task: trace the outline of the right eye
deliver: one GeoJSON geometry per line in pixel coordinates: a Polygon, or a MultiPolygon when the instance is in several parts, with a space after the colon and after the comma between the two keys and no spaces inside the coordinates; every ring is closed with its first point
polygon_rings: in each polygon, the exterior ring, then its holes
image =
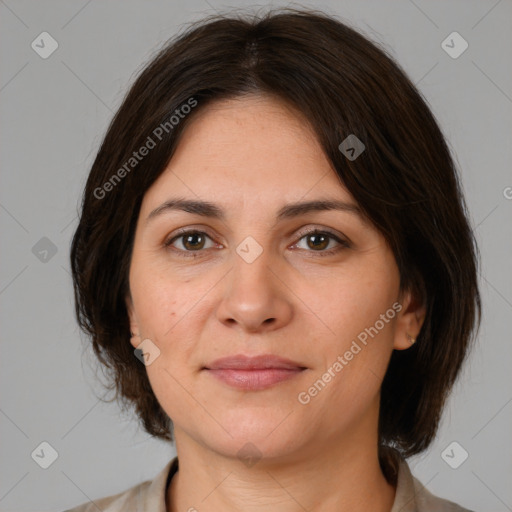
{"type": "Polygon", "coordinates": [[[203,249],[212,247],[215,245],[209,235],[202,231],[196,230],[185,230],[176,235],[164,242],[164,246],[169,249],[176,252],[181,256],[187,257],[190,256],[197,256],[194,254],[185,254],[188,253],[195,253],[199,252],[203,249]],[[211,241],[213,245],[205,247],[207,240],[211,241]]]}

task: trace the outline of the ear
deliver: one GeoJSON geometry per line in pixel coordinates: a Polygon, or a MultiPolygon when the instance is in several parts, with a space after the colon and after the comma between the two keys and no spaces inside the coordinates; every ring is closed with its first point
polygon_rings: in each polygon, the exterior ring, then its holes
{"type": "Polygon", "coordinates": [[[128,316],[129,317],[130,333],[135,335],[134,336],[130,335],[130,342],[135,349],[141,343],[140,334],[138,323],[134,310],[133,303],[132,299],[129,293],[125,300],[128,316]]]}
{"type": "Polygon", "coordinates": [[[395,335],[393,348],[396,350],[402,350],[410,348],[413,344],[411,337],[415,340],[418,337],[426,315],[426,307],[423,300],[416,294],[410,290],[402,293],[399,302],[403,307],[398,314],[395,326],[395,335]]]}

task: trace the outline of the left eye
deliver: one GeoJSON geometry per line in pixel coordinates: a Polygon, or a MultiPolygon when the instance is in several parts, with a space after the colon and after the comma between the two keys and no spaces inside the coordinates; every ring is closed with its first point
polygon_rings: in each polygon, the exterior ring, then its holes
{"type": "Polygon", "coordinates": [[[317,252],[329,254],[348,247],[348,243],[342,240],[333,234],[325,231],[314,230],[303,235],[295,246],[304,249],[304,247],[299,247],[300,241],[305,240],[306,245],[305,249],[311,249],[315,252],[317,252]],[[336,242],[334,246],[326,250],[332,241],[336,242]]]}

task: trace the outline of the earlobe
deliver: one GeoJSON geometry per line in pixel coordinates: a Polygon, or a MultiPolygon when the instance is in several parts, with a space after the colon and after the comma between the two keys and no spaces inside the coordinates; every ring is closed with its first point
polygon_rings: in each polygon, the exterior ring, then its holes
{"type": "Polygon", "coordinates": [[[410,348],[415,344],[421,330],[426,314],[426,308],[423,301],[418,298],[412,291],[408,291],[403,295],[402,304],[402,309],[397,317],[395,328],[395,337],[393,347],[396,350],[404,350],[410,348]]]}
{"type": "Polygon", "coordinates": [[[130,334],[130,342],[134,348],[137,348],[140,344],[141,343],[140,339],[140,335],[131,331],[130,334]]]}
{"type": "Polygon", "coordinates": [[[412,345],[416,342],[416,338],[411,335],[410,334],[406,332],[406,335],[408,340],[411,345],[412,345]]]}

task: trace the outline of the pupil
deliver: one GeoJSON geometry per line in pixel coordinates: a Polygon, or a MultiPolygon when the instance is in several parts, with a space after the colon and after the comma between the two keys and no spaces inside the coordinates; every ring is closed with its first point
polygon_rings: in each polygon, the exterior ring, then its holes
{"type": "Polygon", "coordinates": [[[320,239],[322,240],[318,243],[316,242],[313,242],[312,246],[316,248],[320,248],[319,247],[322,246],[321,248],[324,248],[326,239],[328,238],[325,235],[313,234],[315,235],[310,235],[310,241],[316,239],[320,239]]]}
{"type": "Polygon", "coordinates": [[[201,238],[203,237],[199,234],[191,234],[186,237],[185,244],[185,245],[188,249],[190,244],[192,247],[190,248],[194,249],[197,249],[197,240],[194,244],[193,240],[196,238],[201,238]]]}

